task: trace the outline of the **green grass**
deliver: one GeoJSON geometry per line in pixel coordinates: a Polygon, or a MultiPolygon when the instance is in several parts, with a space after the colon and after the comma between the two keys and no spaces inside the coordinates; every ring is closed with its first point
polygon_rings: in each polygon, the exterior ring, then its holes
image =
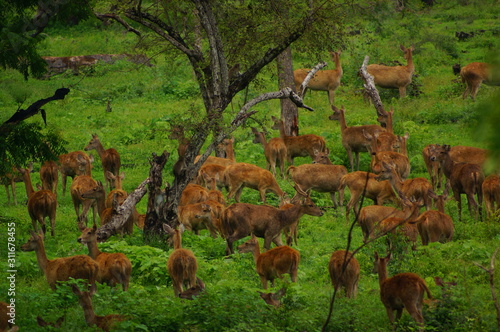
{"type": "MultiPolygon", "coordinates": [[[[176,299],[164,264],[171,250],[163,243],[144,244],[141,230],[136,228],[131,237],[114,238],[100,246],[103,251],[126,253],[134,266],[129,292],[102,286],[93,300],[97,314],[118,313],[131,316],[120,328],[128,331],[318,331],[325,322],[332,289],[326,268],[332,251],[346,247],[348,228],[343,208],[335,211],[327,194],[312,193],[313,201],[326,209],[323,217],[303,217],[300,224],[298,250],[302,253],[297,284],[278,280],[274,291],[286,284],[287,292],[280,309],[269,308],[256,293],[261,287],[251,254],[236,254],[228,259],[224,258],[225,240],[212,238],[205,231],[199,237],[185,232],[182,244],[195,252],[199,262],[199,276],[208,286],[205,294],[193,302],[176,299]]],[[[499,88],[482,86],[476,103],[460,98],[464,87],[452,75],[451,65],[490,59],[491,50],[498,49],[498,7],[496,1],[469,1],[467,6],[452,0],[421,12],[416,0],[400,23],[401,14],[377,17],[382,24],[365,23],[363,33],[347,40],[341,56],[345,74],[336,93],[336,105],[345,105],[347,125],[376,124],[376,114],[372,105],[367,104],[359,93],[362,83],[356,72],[367,54],[372,61],[403,60],[398,44],[415,45],[415,66],[423,95],[399,100],[397,91],[379,91],[385,106],[395,110],[395,130],[397,134],[410,133],[409,152],[413,177],[427,176],[421,154],[422,147],[431,143],[493,147],[498,103],[491,103],[499,88]],[[478,29],[489,30],[464,42],[457,42],[454,31],[473,31],[478,29]]],[[[7,120],[23,101],[22,108],[50,95],[61,86],[72,89],[66,100],[46,104],[48,128],[58,131],[67,142],[67,151],[82,150],[94,132],[98,134],[105,148],[114,147],[120,152],[125,175],[124,190],[131,191],[148,176],[150,155],[167,150],[172,154],[165,167],[164,181],[173,182],[172,167],[176,160],[176,142],[167,138],[171,121],[188,121],[203,114],[203,105],[186,59],[173,60],[157,56],[152,67],[137,67],[125,61],[99,66],[75,76],[69,72],[44,80],[23,81],[21,74],[9,70],[0,72],[0,121],[7,120]],[[112,112],[106,112],[107,100],[111,101],[112,112]]],[[[436,308],[424,311],[428,331],[494,331],[497,325],[487,276],[474,262],[487,265],[500,240],[500,223],[496,220],[478,222],[464,209],[462,222],[458,222],[456,202],[449,201],[446,208],[455,221],[454,242],[420,247],[409,253],[399,244],[389,265],[389,275],[409,271],[417,273],[425,279],[435,297],[441,300],[436,308]],[[435,275],[457,283],[445,298],[434,280],[435,275]]],[[[66,331],[94,331],[85,322],[78,301],[67,288],[52,293],[38,268],[34,253],[19,251],[32,227],[25,207],[26,195],[22,184],[17,184],[17,195],[21,205],[7,206],[5,193],[0,195],[0,248],[6,248],[5,228],[9,222],[15,221],[17,256],[16,323],[26,330],[37,331],[36,315],[53,322],[63,314],[66,318],[62,328],[66,331]]],[[[341,294],[336,300],[329,331],[390,331],[390,326],[379,296],[378,278],[372,271],[373,252],[386,252],[385,239],[380,239],[361,250],[356,256],[362,266],[358,298],[349,301],[341,294]]],[[[54,28],[47,30],[48,37],[40,47],[41,54],[58,56],[105,53],[134,53],[135,37],[114,26],[103,28],[95,20],[70,29],[54,28]]],[[[314,92],[306,95],[305,100],[316,112],[299,111],[300,134],[313,133],[325,137],[333,161],[348,166],[347,156],[340,142],[339,124],[327,119],[331,112],[326,93],[314,92]]],[[[70,197],[59,188],[56,237],[47,236],[46,245],[49,258],[88,253],[77,241],[76,215],[70,197]]],[[[262,147],[251,142],[253,135],[249,127],[259,125],[251,119],[235,132],[236,159],[266,167],[262,147]]],[[[274,137],[279,134],[271,129],[271,115],[280,116],[279,101],[257,104],[255,118],[264,124],[274,137]]],[[[276,89],[273,66],[261,74],[249,90],[249,98],[276,89]]],[[[244,102],[244,93],[235,98],[225,117],[229,121],[244,102]]],[[[257,203],[259,193],[245,188],[241,201],[257,203]]],[[[104,180],[98,155],[92,152],[96,158],[93,174],[96,179],[104,180]]],[[[297,53],[294,68],[316,64],[297,53]]],[[[417,328],[405,313],[399,331],[417,328]]],[[[362,245],[361,230],[355,226],[352,246],[362,245]]],[[[7,300],[6,278],[0,280],[0,300],[7,300]]],[[[280,186],[292,197],[294,191],[290,183],[279,179],[280,186]]],[[[369,155],[361,154],[361,169],[368,170],[369,155]]],[[[276,206],[279,200],[269,193],[267,203],[276,206]]],[[[146,213],[145,197],[138,205],[139,213],[146,213]]],[[[2,253],[0,270],[8,270],[2,253]]],[[[297,164],[310,162],[307,158],[296,158],[297,164]]],[[[35,183],[40,180],[36,171],[32,176],[35,183]]],[[[29,122],[42,122],[36,115],[29,122]]],[[[323,59],[331,62],[327,53],[323,59]]]]}

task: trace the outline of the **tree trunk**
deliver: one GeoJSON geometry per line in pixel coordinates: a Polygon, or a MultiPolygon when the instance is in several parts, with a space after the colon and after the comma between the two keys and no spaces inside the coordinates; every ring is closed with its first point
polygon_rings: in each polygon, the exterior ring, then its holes
{"type": "MultiPolygon", "coordinates": [[[[278,84],[280,90],[289,87],[295,92],[295,88],[293,72],[291,47],[287,47],[277,58],[278,84]]],[[[296,136],[299,134],[298,121],[298,107],[288,98],[286,99],[280,99],[281,111],[281,115],[284,121],[285,129],[285,133],[290,136],[296,136]]]]}

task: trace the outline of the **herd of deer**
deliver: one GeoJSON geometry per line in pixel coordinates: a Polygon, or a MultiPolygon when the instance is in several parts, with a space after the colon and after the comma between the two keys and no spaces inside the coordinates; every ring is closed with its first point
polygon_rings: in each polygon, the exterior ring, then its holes
{"type": "MultiPolygon", "coordinates": [[[[344,205],[344,188],[349,188],[350,199],[346,206],[346,220],[353,209],[366,242],[389,232],[399,234],[415,244],[419,234],[423,244],[452,241],[454,229],[452,218],[445,213],[444,204],[450,189],[457,201],[461,220],[461,193],[466,194],[471,215],[481,218],[481,205],[484,197],[488,217],[494,216],[500,202],[500,178],[494,174],[484,178],[481,166],[487,158],[487,150],[463,146],[429,145],[422,152],[431,181],[421,177],[409,179],[410,164],[406,147],[408,135],[398,136],[394,134],[392,123],[393,112],[387,112],[385,127],[378,125],[347,126],[344,108],[333,106],[335,89],[339,86],[342,73],[340,52],[331,52],[337,69],[319,71],[310,82],[308,89],[328,91],[333,114],[328,119],[339,122],[343,145],[349,158],[351,173],[344,166],[331,164],[325,140],[316,135],[287,136],[283,121],[273,117],[273,129],[279,130],[279,136],[268,141],[265,134],[252,127],[254,142],[263,146],[267,169],[248,163],[236,162],[232,139],[225,140],[223,146],[227,158],[209,157],[193,180],[182,193],[178,211],[179,228],[175,229],[165,224],[164,229],[175,247],[167,262],[167,270],[171,277],[175,296],[190,300],[200,295],[206,285],[197,275],[198,266],[194,252],[182,247],[182,231],[188,230],[198,234],[200,229],[207,229],[214,238],[220,234],[226,241],[226,255],[234,254],[233,243],[250,235],[251,239],[237,247],[240,253],[252,252],[263,289],[287,272],[296,283],[300,257],[299,251],[291,247],[297,240],[298,223],[302,215],[322,216],[323,212],[309,197],[310,191],[330,193],[334,208],[344,205]],[[280,207],[239,203],[244,186],[259,191],[261,201],[265,203],[267,191],[276,194],[281,202],[280,207]],[[280,170],[282,178],[291,177],[297,194],[290,200],[278,184],[276,167],[280,170]],[[363,151],[371,154],[371,172],[359,171],[359,155],[363,151]],[[314,163],[294,166],[295,157],[311,157],[314,163]],[[446,176],[446,189],[441,196],[434,192],[441,188],[441,173],[446,176]],[[237,202],[227,207],[221,191],[224,187],[228,191],[227,198],[237,202]],[[362,197],[372,199],[375,205],[358,207],[362,197]],[[263,238],[265,252],[261,253],[257,237],[263,238]],[[286,235],[287,245],[283,245],[281,233],[286,235]],[[397,207],[383,206],[385,202],[391,202],[397,207]]],[[[93,135],[85,150],[95,149],[101,159],[108,195],[103,184],[92,177],[92,157],[80,150],[60,156],[58,162],[48,161],[40,167],[42,187],[36,192],[31,181],[31,168],[15,170],[3,179],[10,205],[9,185],[12,186],[13,202],[17,204],[14,187],[16,181],[24,181],[28,198],[28,210],[34,231],[22,250],[35,251],[39,266],[53,290],[59,282],[72,278],[88,280],[88,289],[83,291],[73,285],[73,292],[78,296],[87,323],[108,330],[117,322],[127,318],[119,315],[97,316],[94,312],[91,299],[96,289],[95,282],[122,285],[124,292],[128,289],[132,266],[130,261],[123,253],[103,253],[97,247],[96,214],[100,217],[101,225],[106,223],[128,195],[122,188],[123,173],[120,174],[120,154],[114,149],[104,149],[97,135],[93,135]],[[45,219],[50,219],[51,235],[55,236],[58,173],[61,173],[63,196],[66,190],[66,176],[73,177],[70,191],[81,233],[78,241],[88,246],[89,255],[79,255],[48,260],[43,241],[46,230],[45,219]],[[93,228],[87,228],[87,213],[93,208],[93,228]]],[[[420,326],[423,326],[422,305],[424,293],[431,297],[429,290],[422,278],[412,273],[402,273],[390,278],[386,275],[389,256],[383,258],[375,254],[375,267],[379,275],[381,299],[392,323],[401,316],[404,307],[420,326]]],[[[361,267],[352,253],[338,249],[331,256],[328,268],[334,288],[344,287],[348,298],[356,296],[361,267]]],[[[390,67],[372,64],[367,68],[379,87],[398,88],[403,98],[414,70],[412,59],[413,48],[402,47],[408,66],[390,67]]],[[[481,82],[491,83],[489,69],[485,64],[473,63],[463,68],[461,74],[468,87],[463,98],[470,94],[473,99],[481,82]]],[[[176,175],[186,166],[184,157],[189,141],[181,127],[174,127],[169,138],[179,141],[179,158],[173,170],[176,175]]],[[[131,234],[135,224],[141,228],[141,217],[135,210],[120,233],[131,234]]],[[[275,293],[261,293],[261,297],[270,305],[280,306],[279,298],[285,294],[284,288],[275,293]]],[[[299,86],[307,73],[307,69],[295,70],[295,83],[299,86]]]]}

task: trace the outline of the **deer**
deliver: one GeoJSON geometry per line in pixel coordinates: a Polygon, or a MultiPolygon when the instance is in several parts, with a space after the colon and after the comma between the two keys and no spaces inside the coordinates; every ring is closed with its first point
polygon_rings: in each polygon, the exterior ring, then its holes
{"type": "Polygon", "coordinates": [[[431,210],[423,212],[416,220],[409,222],[416,224],[422,243],[425,246],[432,242],[438,242],[445,243],[452,240],[454,233],[454,224],[452,219],[449,215],[445,213],[444,207],[444,203],[448,196],[448,190],[446,189],[442,195],[436,195],[433,191],[429,191],[429,196],[433,198],[437,210],[431,210]]]}
{"type": "Polygon", "coordinates": [[[344,188],[341,184],[341,177],[349,173],[344,165],[333,165],[328,157],[329,151],[328,149],[324,152],[316,151],[315,159],[313,164],[305,164],[298,166],[290,166],[287,170],[287,174],[290,175],[296,186],[302,191],[306,193],[311,190],[330,193],[334,208],[344,205],[344,188]],[[339,201],[334,194],[338,192],[339,201]],[[319,163],[317,162],[319,161],[328,163],[327,164],[319,163]]]}
{"type": "Polygon", "coordinates": [[[113,148],[105,149],[104,148],[97,134],[92,134],[92,138],[84,149],[86,151],[94,149],[96,150],[101,160],[103,170],[107,185],[109,190],[115,189],[115,183],[111,180],[106,177],[106,172],[110,172],[116,176],[118,176],[121,164],[120,156],[117,150],[113,148]]]}
{"type": "Polygon", "coordinates": [[[12,324],[11,317],[7,314],[11,313],[9,308],[11,305],[5,302],[1,301],[0,302],[0,331],[5,332],[16,332],[19,330],[19,326],[15,325],[12,324]]]}
{"type": "Polygon", "coordinates": [[[401,178],[394,163],[390,163],[382,162],[382,166],[381,171],[375,179],[380,181],[383,180],[388,180],[396,191],[401,193],[410,200],[414,200],[420,202],[420,206],[425,206],[427,211],[431,209],[432,205],[432,198],[428,195],[429,191],[432,191],[432,186],[426,178],[421,177],[403,180],[401,178]]]}
{"type": "Polygon", "coordinates": [[[393,151],[382,151],[378,141],[378,134],[372,135],[364,131],[364,135],[371,144],[368,148],[370,152],[371,156],[371,168],[373,172],[377,174],[381,172],[383,167],[382,164],[383,162],[391,164],[394,164],[400,177],[404,180],[407,179],[410,173],[411,166],[409,160],[407,156],[401,153],[393,151]]]}
{"type": "Polygon", "coordinates": [[[374,78],[374,84],[382,88],[395,89],[399,89],[400,98],[404,98],[406,95],[406,88],[411,83],[414,70],[415,70],[412,55],[414,48],[413,46],[406,48],[402,45],[400,45],[400,49],[404,52],[404,57],[407,62],[407,66],[389,66],[377,64],[371,64],[367,66],[367,70],[374,78]]]}
{"type": "Polygon", "coordinates": [[[57,195],[57,188],[58,180],[59,168],[55,162],[51,160],[52,161],[45,161],[42,165],[40,169],[40,177],[42,184],[42,189],[51,191],[57,195]]]}
{"type": "Polygon", "coordinates": [[[490,218],[494,216],[500,206],[500,177],[495,174],[491,174],[485,178],[482,187],[483,196],[485,204],[486,210],[487,218],[490,218]]]}
{"type": "Polygon", "coordinates": [[[448,178],[455,199],[458,203],[459,219],[461,221],[462,212],[461,195],[464,192],[467,197],[469,210],[471,217],[474,212],[476,218],[479,216],[482,220],[482,201],[483,197],[482,188],[482,184],[484,180],[484,175],[480,165],[469,163],[458,163],[452,160],[449,153],[451,148],[449,145],[444,145],[431,150],[431,160],[438,160],[443,171],[444,175],[448,178]],[[474,195],[476,195],[478,201],[475,200],[474,195]]]}
{"type": "Polygon", "coordinates": [[[118,284],[121,284],[123,291],[127,291],[129,286],[129,282],[132,270],[132,266],[130,261],[124,253],[105,253],[100,251],[97,244],[97,226],[95,225],[91,228],[81,228],[82,233],[77,240],[79,243],[86,244],[89,251],[89,256],[97,262],[99,268],[96,281],[100,283],[107,283],[110,287],[114,287],[118,284]]]}
{"type": "Polygon", "coordinates": [[[22,174],[16,169],[18,168],[12,167],[12,172],[5,174],[2,176],[0,176],[0,183],[4,185],[5,186],[8,203],[10,206],[11,201],[9,187],[10,185],[11,189],[13,200],[13,204],[17,206],[16,187],[16,182],[22,182],[23,180],[22,174]]]}
{"type": "Polygon", "coordinates": [[[496,86],[500,86],[500,76],[497,74],[495,74],[495,69],[491,64],[480,62],[473,62],[461,68],[460,73],[461,78],[462,82],[466,84],[466,88],[463,94],[463,99],[466,99],[469,95],[474,101],[480,86],[482,82],[488,85],[496,86]]]}
{"type": "Polygon", "coordinates": [[[21,246],[21,251],[35,251],[39,267],[44,274],[47,281],[51,289],[55,290],[58,282],[71,280],[69,278],[78,279],[86,279],[89,286],[89,290],[94,294],[96,290],[95,280],[96,281],[98,274],[98,265],[91,257],[84,255],[78,255],[67,257],[58,258],[50,260],[47,257],[44,244],[44,236],[35,232],[31,232],[31,236],[27,242],[21,246]]]}
{"type": "Polygon", "coordinates": [[[171,128],[171,132],[168,138],[172,140],[178,140],[178,146],[177,150],[178,154],[178,159],[173,167],[173,172],[175,177],[178,177],[182,169],[186,168],[185,159],[185,155],[189,144],[189,140],[185,137],[184,130],[183,126],[174,126],[171,128]]]}
{"type": "Polygon", "coordinates": [[[297,277],[298,267],[300,260],[300,255],[299,251],[288,246],[279,246],[262,253],[260,251],[259,243],[254,234],[252,238],[238,247],[239,253],[245,253],[252,252],[256,266],[257,273],[260,277],[263,289],[267,289],[269,280],[273,288],[275,278],[283,278],[282,274],[289,273],[292,282],[297,282],[297,277]]]}
{"type": "Polygon", "coordinates": [[[217,189],[221,191],[223,187],[227,187],[224,181],[224,173],[226,169],[226,166],[215,164],[205,164],[201,166],[201,167],[198,173],[197,180],[197,184],[202,185],[208,189],[213,190],[217,189]]]}
{"type": "MultiPolygon", "coordinates": [[[[342,65],[340,60],[341,50],[336,51],[338,52],[329,52],[335,65],[335,69],[331,70],[321,70],[317,72],[309,82],[308,86],[304,90],[302,95],[305,95],[306,90],[308,89],[320,91],[327,91],[329,99],[330,105],[334,105],[334,92],[340,85],[341,80],[343,73],[342,65]]],[[[294,71],[294,80],[296,91],[299,92],[300,87],[302,83],[308,74],[311,69],[298,69],[294,71]]]]}
{"type": "MultiPolygon", "coordinates": [[[[126,175],[123,172],[116,176],[112,173],[108,171],[104,174],[106,174],[106,178],[110,181],[114,181],[115,185],[115,189],[114,189],[109,192],[105,201],[105,208],[107,209],[113,207],[113,201],[116,200],[119,206],[128,198],[128,193],[123,189],[122,185],[122,181],[126,175]]],[[[132,222],[138,225],[139,214],[135,206],[134,207],[132,213],[130,217],[132,222]]],[[[128,229],[133,228],[133,224],[125,227],[128,229]]],[[[108,216],[109,214],[112,212],[108,212],[108,216]]],[[[127,231],[128,234],[132,234],[130,233],[127,231]]]]}
{"type": "Polygon", "coordinates": [[[344,106],[340,109],[332,105],[333,114],[329,116],[329,119],[339,121],[343,147],[345,148],[350,162],[352,173],[354,170],[354,164],[353,153],[355,154],[356,162],[356,170],[359,170],[359,152],[369,152],[368,148],[370,143],[364,134],[364,132],[368,133],[373,136],[378,133],[385,132],[386,129],[378,125],[372,125],[354,126],[348,127],[346,123],[344,106]]]}
{"type": "Polygon", "coordinates": [[[98,182],[90,176],[84,175],[80,175],[75,178],[71,184],[70,191],[74,207],[77,217],[79,223],[85,222],[86,225],[88,220],[87,217],[88,212],[92,207],[93,211],[93,223],[95,224],[96,220],[97,208],[97,202],[90,198],[85,198],[81,195],[92,190],[98,186],[98,182]],[[80,215],[80,206],[82,206],[82,212],[80,215]]]}
{"type": "Polygon", "coordinates": [[[210,199],[209,199],[201,203],[208,205],[210,207],[211,213],[210,219],[213,226],[218,233],[225,239],[226,235],[223,228],[222,223],[223,214],[226,207],[225,205],[216,200],[210,199]]]}
{"type": "Polygon", "coordinates": [[[184,285],[188,289],[197,285],[196,275],[198,267],[197,260],[192,251],[187,249],[182,249],[182,241],[180,229],[174,229],[167,224],[163,224],[163,230],[173,238],[174,246],[174,250],[170,255],[167,262],[167,269],[173,283],[174,293],[177,298],[184,290],[184,285]]]}
{"type": "Polygon", "coordinates": [[[192,231],[198,236],[200,229],[208,229],[212,237],[217,238],[217,231],[212,221],[213,213],[210,205],[209,205],[204,202],[201,203],[197,203],[184,205],[178,207],[178,211],[177,213],[179,222],[185,226],[186,230],[192,231]]]}
{"type": "MultiPolygon", "coordinates": [[[[208,156],[203,165],[214,164],[223,166],[227,166],[235,163],[236,162],[234,150],[234,139],[224,139],[218,147],[222,150],[225,155],[225,157],[208,156]]],[[[196,163],[201,156],[197,156],[194,162],[196,163]]]]}
{"type": "Polygon", "coordinates": [[[234,198],[236,202],[240,202],[240,197],[244,187],[248,187],[259,191],[260,195],[260,200],[265,203],[266,201],[266,192],[271,192],[277,195],[282,201],[286,193],[280,188],[280,187],[271,172],[252,164],[244,163],[236,163],[226,167],[224,174],[224,182],[228,185],[229,191],[227,198],[228,200],[234,198]]]}
{"type": "Polygon", "coordinates": [[[262,144],[267,164],[267,169],[270,170],[275,178],[277,177],[276,168],[277,164],[280,170],[282,178],[285,178],[284,168],[287,157],[287,149],[283,139],[281,138],[272,138],[267,142],[264,132],[259,132],[256,128],[252,127],[252,131],[255,136],[253,142],[257,144],[262,144]]]}
{"type": "Polygon", "coordinates": [[[303,199],[294,203],[294,206],[286,209],[280,209],[265,205],[256,205],[245,203],[235,203],[225,209],[222,221],[227,243],[226,252],[227,255],[233,254],[233,243],[236,241],[252,234],[258,237],[264,238],[264,249],[269,250],[272,241],[278,246],[282,246],[281,234],[282,230],[296,221],[305,214],[313,216],[323,216],[323,211],[316,206],[309,196],[304,193],[303,199]]]}
{"type": "Polygon", "coordinates": [[[181,195],[180,201],[179,202],[179,206],[180,206],[197,203],[205,201],[209,199],[208,194],[208,190],[202,186],[190,183],[186,186],[181,195]]]}
{"type": "Polygon", "coordinates": [[[274,293],[266,293],[258,291],[257,291],[262,299],[269,305],[271,305],[277,308],[281,306],[281,303],[280,298],[282,298],[286,293],[286,288],[281,288],[281,289],[274,293]]]}
{"type": "Polygon", "coordinates": [[[385,202],[390,201],[399,205],[399,200],[393,188],[388,180],[380,181],[376,181],[377,174],[361,171],[355,171],[357,172],[352,172],[345,175],[341,178],[341,185],[348,187],[351,194],[350,199],[346,206],[346,221],[348,221],[350,210],[353,209],[357,213],[358,209],[355,209],[356,203],[357,205],[362,195],[372,200],[377,205],[381,205],[385,202]]]}
{"type": "Polygon", "coordinates": [[[295,136],[290,136],[286,135],[284,124],[283,120],[277,118],[272,115],[273,124],[272,129],[279,130],[280,134],[280,138],[284,141],[287,149],[287,162],[292,165],[294,164],[294,157],[304,157],[309,156],[314,159],[315,150],[320,151],[325,151],[326,143],[324,139],[320,136],[312,134],[303,135],[295,136]]]}
{"type": "Polygon", "coordinates": [[[86,323],[89,326],[96,326],[104,331],[108,331],[113,330],[118,323],[127,319],[125,316],[117,314],[109,314],[104,316],[96,315],[93,307],[92,298],[92,294],[87,291],[81,291],[76,285],[72,285],[72,289],[75,294],[78,298],[79,303],[83,310],[86,323]]]}
{"type": "Polygon", "coordinates": [[[392,277],[388,277],[387,268],[387,264],[391,258],[391,253],[385,257],[380,257],[376,251],[375,256],[374,270],[378,272],[380,289],[380,294],[381,300],[385,307],[389,319],[393,327],[395,322],[401,318],[404,309],[406,309],[423,331],[424,320],[422,310],[424,294],[430,299],[433,299],[430,291],[425,282],[421,277],[414,273],[409,272],[396,274],[392,277]],[[396,311],[396,317],[394,317],[394,311],[396,311]]]}
{"type": "Polygon", "coordinates": [[[56,194],[49,190],[44,190],[34,191],[30,174],[32,168],[31,165],[28,169],[18,168],[18,170],[21,174],[23,178],[23,182],[25,183],[26,192],[28,197],[27,209],[31,219],[33,228],[35,232],[38,232],[38,223],[39,223],[44,235],[46,232],[45,218],[49,218],[51,226],[51,236],[55,236],[55,228],[57,205],[57,198],[56,194]]]}
{"type": "Polygon", "coordinates": [[[199,296],[205,289],[206,288],[205,284],[201,279],[197,277],[196,280],[196,285],[180,293],[179,296],[182,299],[194,300],[194,298],[199,296]]]}
{"type": "Polygon", "coordinates": [[[329,261],[328,269],[332,285],[335,289],[344,288],[347,298],[355,298],[357,293],[359,277],[360,275],[360,264],[351,252],[346,252],[346,250],[338,250],[333,252],[329,261]]]}
{"type": "Polygon", "coordinates": [[[105,200],[106,194],[105,189],[101,181],[96,181],[96,185],[88,190],[81,193],[81,198],[85,200],[90,199],[95,201],[95,203],[93,204],[96,208],[97,212],[101,219],[101,224],[103,223],[105,206],[105,200]]]}
{"type": "MultiPolygon", "coordinates": [[[[37,317],[37,324],[41,327],[48,327],[50,326],[56,328],[61,328],[62,325],[65,319],[65,317],[63,316],[59,317],[55,322],[49,322],[45,321],[42,317],[38,316],[37,317]]],[[[2,331],[1,327],[0,330],[1,331],[2,331]]]]}
{"type": "Polygon", "coordinates": [[[58,157],[59,165],[59,170],[61,174],[62,185],[63,189],[63,197],[65,194],[67,177],[75,178],[75,176],[84,175],[91,176],[92,165],[94,158],[81,151],[76,151],[61,155],[58,157]]]}

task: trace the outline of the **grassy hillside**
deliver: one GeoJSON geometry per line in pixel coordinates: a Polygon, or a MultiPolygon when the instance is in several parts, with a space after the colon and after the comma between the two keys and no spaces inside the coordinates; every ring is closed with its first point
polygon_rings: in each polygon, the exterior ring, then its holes
{"type": "MultiPolygon", "coordinates": [[[[377,123],[374,107],[364,101],[361,93],[362,81],[356,74],[366,54],[371,62],[404,61],[399,45],[414,45],[415,83],[407,98],[400,100],[396,91],[380,90],[385,107],[395,109],[394,127],[397,134],[409,133],[409,156],[412,170],[411,177],[428,176],[421,155],[422,148],[431,143],[493,148],[497,145],[499,92],[497,87],[481,86],[476,103],[462,98],[463,87],[451,70],[452,64],[499,60],[500,8],[497,1],[441,1],[432,8],[421,9],[416,0],[405,15],[388,13],[382,1],[369,17],[352,21],[353,34],[341,44],[344,73],[341,86],[336,92],[336,105],[345,107],[348,126],[377,123]],[[455,36],[456,31],[475,32],[473,37],[460,42],[455,36]]],[[[298,282],[290,285],[288,276],[278,281],[274,291],[286,284],[287,292],[280,309],[270,308],[257,296],[261,286],[251,254],[236,254],[229,259],[224,256],[225,241],[203,232],[200,236],[184,233],[183,244],[198,256],[200,278],[205,281],[208,290],[196,301],[184,301],[174,297],[171,281],[164,265],[172,249],[161,243],[144,245],[141,229],[135,228],[133,236],[122,238],[116,237],[100,245],[101,251],[122,251],[132,260],[133,270],[130,290],[125,292],[102,285],[93,300],[97,315],[120,313],[131,317],[119,328],[129,331],[319,331],[326,318],[332,289],[327,270],[331,252],[345,247],[349,229],[343,208],[334,211],[329,195],[312,193],[313,200],[326,211],[322,217],[303,216],[300,224],[298,249],[301,254],[298,282]]],[[[20,74],[9,70],[0,72],[0,122],[7,120],[23,101],[22,108],[50,95],[59,87],[68,87],[72,90],[65,100],[47,104],[47,130],[58,131],[67,143],[67,151],[83,150],[94,132],[98,134],[105,148],[114,147],[120,152],[125,175],[124,190],[131,191],[148,176],[151,153],[172,152],[164,173],[165,182],[172,182],[172,167],[176,160],[177,142],[167,139],[171,121],[194,121],[204,113],[203,104],[187,60],[156,55],[152,67],[139,67],[122,59],[111,65],[100,64],[77,75],[68,72],[43,80],[24,81],[20,74]],[[109,100],[113,111],[105,112],[109,100]]],[[[388,274],[412,271],[423,277],[440,304],[424,313],[428,331],[493,331],[496,327],[496,318],[487,276],[474,262],[487,265],[494,251],[500,244],[500,224],[498,220],[476,221],[465,208],[462,222],[458,222],[457,203],[451,199],[445,208],[455,222],[454,242],[418,247],[416,251],[406,250],[403,243],[397,244],[388,274]],[[433,280],[436,276],[457,284],[449,289],[446,298],[433,280]]],[[[51,292],[37,265],[35,253],[17,250],[16,323],[27,331],[37,331],[36,315],[52,322],[64,314],[63,331],[94,331],[85,324],[81,308],[69,288],[51,292]]],[[[386,252],[385,238],[361,249],[356,256],[362,266],[358,298],[349,301],[341,294],[336,301],[329,331],[390,331],[389,321],[379,297],[378,276],[372,272],[373,252],[386,252]]],[[[72,28],[51,27],[40,49],[41,55],[62,56],[105,53],[139,53],[144,51],[135,48],[136,39],[116,25],[104,27],[96,19],[72,28]]],[[[331,111],[326,93],[312,92],[304,99],[316,112],[299,111],[300,134],[313,133],[325,137],[333,163],[348,165],[337,122],[328,120],[331,111]]],[[[47,236],[46,247],[49,258],[88,253],[76,240],[79,235],[72,199],[59,186],[56,237],[47,236]]],[[[271,115],[280,116],[279,102],[275,101],[256,105],[257,114],[235,133],[236,159],[266,167],[262,147],[252,143],[253,135],[249,127],[263,123],[275,138],[279,133],[271,130],[271,115]]],[[[16,249],[26,242],[32,227],[25,205],[7,205],[7,199],[3,190],[0,196],[0,247],[7,248],[6,228],[8,223],[16,222],[16,249]]],[[[248,99],[277,88],[274,65],[269,67],[248,90],[248,99]]],[[[294,52],[294,69],[314,65],[317,61],[294,52]]],[[[244,93],[236,97],[226,116],[229,120],[245,102],[244,93]]],[[[258,192],[244,188],[242,202],[258,203],[258,192]]],[[[93,177],[104,180],[98,155],[93,151],[95,158],[93,177]]],[[[416,329],[408,314],[403,314],[401,330],[416,329]]],[[[0,300],[7,300],[8,283],[4,277],[0,282],[0,300]]],[[[355,226],[352,246],[362,245],[361,230],[355,226]]],[[[280,185],[291,197],[294,191],[289,181],[279,180],[280,185]]],[[[16,188],[20,203],[27,199],[21,182],[16,188]]],[[[369,170],[369,155],[362,154],[361,169],[369,170]]],[[[145,198],[137,206],[140,213],[146,213],[146,202],[145,198]]],[[[267,203],[276,206],[279,200],[269,193],[267,203]]],[[[316,56],[333,67],[326,53],[316,56]]],[[[6,272],[7,264],[2,253],[0,268],[6,272]]],[[[296,158],[296,164],[309,163],[308,158],[296,158]]],[[[36,171],[32,176],[35,183],[40,181],[36,171]]],[[[37,116],[27,121],[42,123],[37,116]]]]}

